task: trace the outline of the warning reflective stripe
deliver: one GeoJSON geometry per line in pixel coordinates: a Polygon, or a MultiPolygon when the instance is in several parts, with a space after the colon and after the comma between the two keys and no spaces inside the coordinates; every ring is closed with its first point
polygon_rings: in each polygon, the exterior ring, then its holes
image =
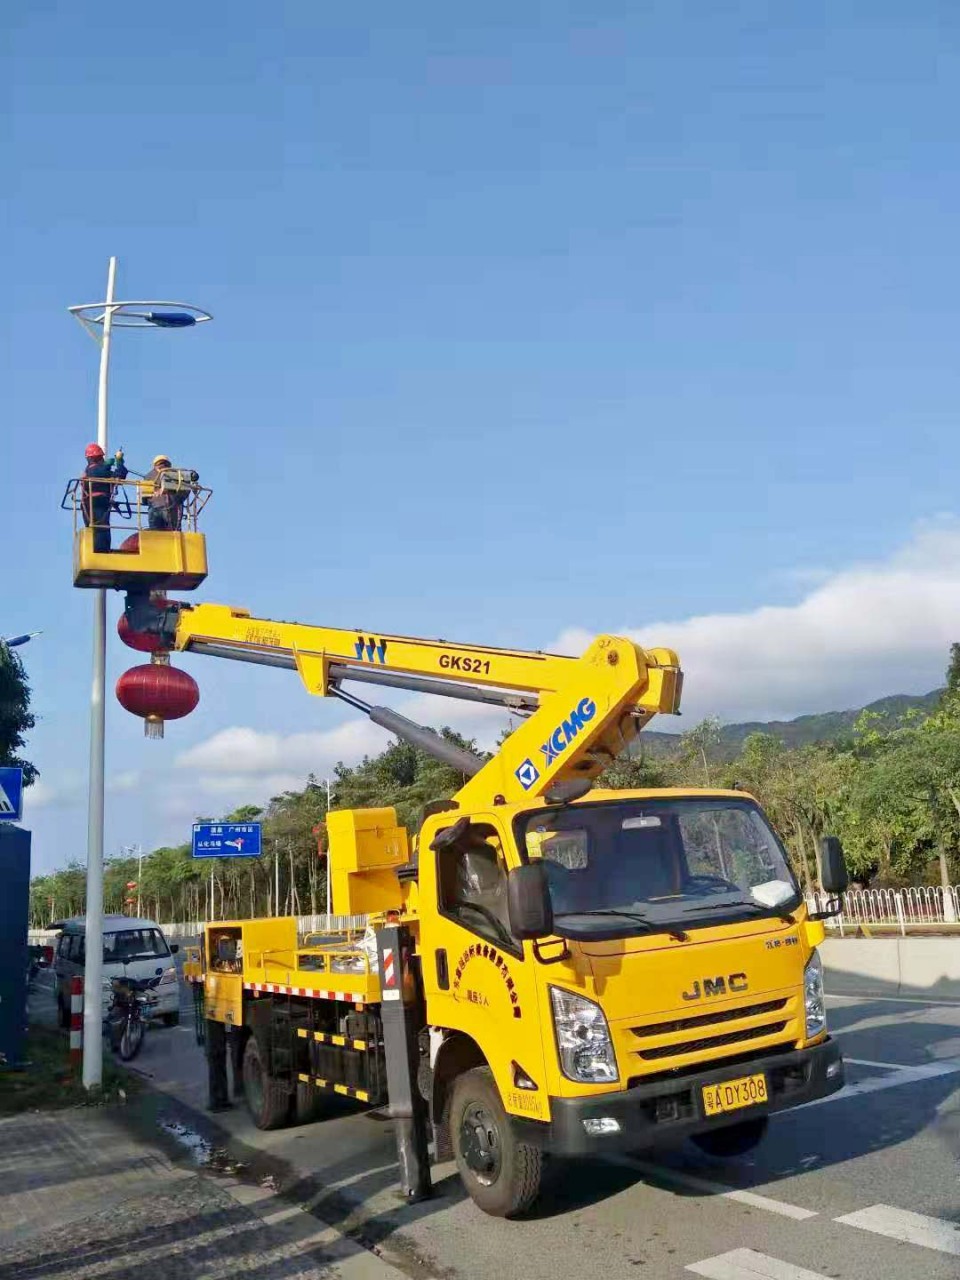
{"type": "Polygon", "coordinates": [[[389,948],[383,948],[383,973],[384,985],[389,988],[396,987],[396,974],[393,949],[389,948]]]}
{"type": "Polygon", "coordinates": [[[287,986],[282,984],[243,982],[243,988],[257,993],[262,992],[292,995],[301,997],[334,1000],[353,1003],[359,1006],[365,1004],[365,997],[341,991],[314,989],[287,986]]]}
{"type": "Polygon", "coordinates": [[[313,1038],[315,1041],[345,1047],[350,1047],[359,1051],[366,1051],[368,1047],[367,1041],[359,1039],[352,1039],[345,1036],[315,1031],[312,1032],[304,1028],[297,1028],[297,1036],[304,1039],[313,1038]]]}
{"type": "Polygon", "coordinates": [[[303,1073],[298,1073],[298,1080],[304,1083],[311,1083],[319,1088],[331,1090],[339,1094],[366,1102],[370,1100],[369,1091],[351,1088],[347,1086],[303,1073]]]}

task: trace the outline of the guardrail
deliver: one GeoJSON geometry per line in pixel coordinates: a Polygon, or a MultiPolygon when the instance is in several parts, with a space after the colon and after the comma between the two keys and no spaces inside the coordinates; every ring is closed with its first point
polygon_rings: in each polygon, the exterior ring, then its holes
{"type": "MultiPolygon", "coordinates": [[[[960,886],[921,886],[899,889],[878,888],[848,891],[845,896],[843,913],[832,922],[842,936],[845,930],[864,925],[883,926],[897,928],[904,937],[909,929],[928,929],[933,926],[957,923],[960,918],[960,886]]],[[[830,896],[816,892],[807,900],[812,911],[826,910],[830,896]]]]}

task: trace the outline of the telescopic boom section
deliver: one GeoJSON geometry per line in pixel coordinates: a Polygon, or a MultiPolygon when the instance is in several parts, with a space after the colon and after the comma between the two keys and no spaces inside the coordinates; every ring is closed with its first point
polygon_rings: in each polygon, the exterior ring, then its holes
{"type": "Polygon", "coordinates": [[[309,694],[341,697],[403,737],[387,718],[403,719],[387,709],[371,708],[339,689],[342,681],[354,681],[495,704],[518,711],[526,717],[490,761],[463,770],[473,774],[454,798],[466,811],[543,796],[560,799],[594,778],[631,743],[653,715],[678,713],[683,679],[676,653],[668,649],[645,650],[625,638],[598,636],[581,658],[261,619],[243,610],[213,604],[191,605],[177,603],[167,614],[162,630],[170,646],[189,652],[296,670],[309,694]]]}
{"type": "Polygon", "coordinates": [[[177,604],[172,643],[178,649],[236,660],[297,670],[309,694],[327,697],[341,680],[348,680],[491,703],[528,711],[537,709],[542,695],[560,689],[569,679],[576,659],[566,656],[393,635],[357,629],[341,629],[256,618],[243,610],[215,604],[177,604]]]}

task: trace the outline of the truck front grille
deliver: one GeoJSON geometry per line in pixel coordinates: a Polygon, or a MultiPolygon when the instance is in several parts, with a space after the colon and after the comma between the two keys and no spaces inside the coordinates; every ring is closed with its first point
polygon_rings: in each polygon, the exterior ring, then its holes
{"type": "Polygon", "coordinates": [[[632,1028],[633,1034],[640,1038],[680,1032],[781,1011],[786,1006],[787,1000],[784,998],[731,1009],[717,1010],[706,1013],[632,1028]]]}
{"type": "MultiPolygon", "coordinates": [[[[667,1045],[636,1050],[638,1056],[646,1060],[655,1060],[693,1053],[710,1051],[712,1049],[779,1034],[786,1028],[786,1021],[779,1021],[749,1028],[743,1028],[722,1034],[680,1042],[672,1042],[667,1045]]],[[[743,1011],[736,1011],[738,1016],[744,1016],[743,1011]]]]}

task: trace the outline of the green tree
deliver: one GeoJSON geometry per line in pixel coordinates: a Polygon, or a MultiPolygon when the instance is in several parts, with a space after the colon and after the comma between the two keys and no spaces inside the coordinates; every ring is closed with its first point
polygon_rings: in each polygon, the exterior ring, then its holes
{"type": "Polygon", "coordinates": [[[7,645],[0,641],[0,765],[23,768],[25,785],[30,785],[39,775],[34,765],[18,754],[25,745],[25,735],[35,726],[35,718],[30,710],[31,693],[20,658],[7,645]]]}
{"type": "Polygon", "coordinates": [[[695,764],[701,771],[700,786],[709,787],[714,785],[711,758],[718,748],[721,738],[721,725],[718,717],[707,717],[681,736],[679,753],[680,763],[688,767],[695,764]]]}

